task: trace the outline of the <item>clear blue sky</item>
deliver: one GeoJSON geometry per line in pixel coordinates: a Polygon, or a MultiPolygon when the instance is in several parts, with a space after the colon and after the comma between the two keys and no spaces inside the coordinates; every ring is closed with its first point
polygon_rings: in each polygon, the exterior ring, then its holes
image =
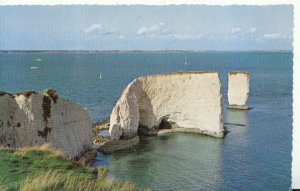
{"type": "Polygon", "coordinates": [[[152,6],[76,6],[0,6],[0,50],[108,50],[112,49],[129,50],[157,50],[172,49],[197,50],[291,50],[293,39],[293,5],[263,6],[206,6],[202,5],[152,6]]]}

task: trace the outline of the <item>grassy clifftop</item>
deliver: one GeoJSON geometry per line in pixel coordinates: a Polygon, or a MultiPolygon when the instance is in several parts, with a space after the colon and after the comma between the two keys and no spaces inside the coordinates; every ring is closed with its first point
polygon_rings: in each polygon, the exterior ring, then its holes
{"type": "Polygon", "coordinates": [[[67,160],[60,156],[59,151],[48,151],[42,147],[36,148],[10,149],[0,148],[0,190],[16,190],[25,191],[29,190],[36,191],[55,190],[72,191],[78,190],[82,191],[99,190],[103,191],[110,190],[140,190],[131,183],[118,181],[112,178],[106,177],[107,168],[98,168],[97,174],[93,169],[89,168],[83,167],[78,163],[67,160]]]}

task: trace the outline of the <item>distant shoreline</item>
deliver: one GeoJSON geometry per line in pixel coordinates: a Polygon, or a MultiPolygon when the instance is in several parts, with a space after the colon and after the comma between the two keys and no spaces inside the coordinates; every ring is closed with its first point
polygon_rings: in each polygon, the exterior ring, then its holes
{"type": "Polygon", "coordinates": [[[186,53],[195,52],[293,52],[293,50],[0,50],[0,53],[169,53],[188,52],[186,53]]]}

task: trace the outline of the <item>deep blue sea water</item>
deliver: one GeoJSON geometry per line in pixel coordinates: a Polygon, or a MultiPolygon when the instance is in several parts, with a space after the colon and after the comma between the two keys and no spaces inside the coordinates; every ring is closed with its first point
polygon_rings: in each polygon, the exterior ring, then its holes
{"type": "Polygon", "coordinates": [[[126,85],[135,78],[144,75],[182,71],[218,71],[221,78],[224,108],[224,121],[230,123],[246,124],[246,126],[227,125],[229,132],[224,139],[219,139],[196,134],[182,133],[176,133],[154,137],[141,138],[141,143],[130,152],[123,151],[108,155],[99,154],[95,165],[103,164],[109,166],[110,175],[133,182],[143,187],[148,187],[156,190],[288,190],[291,183],[292,118],[292,78],[293,54],[289,52],[183,52],[181,53],[53,53],[0,54],[0,90],[11,92],[26,90],[41,90],[47,87],[54,87],[61,96],[79,103],[88,110],[93,121],[106,119],[109,115],[121,92],[126,85]],[[250,75],[250,91],[248,104],[253,110],[243,111],[227,110],[227,75],[228,71],[248,71],[250,75]],[[37,70],[31,70],[30,66],[38,66],[37,70]],[[186,57],[188,65],[183,65],[186,57]],[[43,59],[37,63],[35,59],[43,59]]]}

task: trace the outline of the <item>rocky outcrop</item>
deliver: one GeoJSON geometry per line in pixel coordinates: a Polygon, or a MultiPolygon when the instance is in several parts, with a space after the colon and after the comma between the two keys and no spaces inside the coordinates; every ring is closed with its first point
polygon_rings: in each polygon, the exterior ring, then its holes
{"type": "Polygon", "coordinates": [[[217,137],[223,137],[224,133],[223,123],[221,85],[217,72],[185,72],[183,73],[174,73],[141,77],[136,79],[128,85],[122,93],[111,114],[110,121],[110,135],[113,140],[122,139],[129,139],[137,135],[138,129],[158,129],[161,127],[164,129],[172,128],[181,129],[178,131],[187,131],[200,133],[217,137]]]}
{"type": "Polygon", "coordinates": [[[246,72],[229,72],[228,75],[228,96],[229,108],[236,109],[248,109],[247,102],[249,90],[249,74],[246,72]]]}
{"type": "Polygon", "coordinates": [[[109,140],[98,146],[100,147],[96,148],[98,150],[102,152],[102,153],[109,154],[113,152],[125,149],[129,149],[133,148],[133,145],[135,145],[139,143],[139,137],[137,136],[134,137],[129,139],[124,140],[120,139],[116,140],[109,140]]]}
{"type": "Polygon", "coordinates": [[[69,158],[73,158],[83,152],[87,148],[92,147],[92,123],[87,111],[78,105],[70,101],[58,97],[56,91],[52,89],[48,89],[41,93],[30,91],[12,94],[0,92],[0,145],[4,146],[15,147],[34,146],[49,143],[53,148],[61,150],[64,155],[69,158]]]}

